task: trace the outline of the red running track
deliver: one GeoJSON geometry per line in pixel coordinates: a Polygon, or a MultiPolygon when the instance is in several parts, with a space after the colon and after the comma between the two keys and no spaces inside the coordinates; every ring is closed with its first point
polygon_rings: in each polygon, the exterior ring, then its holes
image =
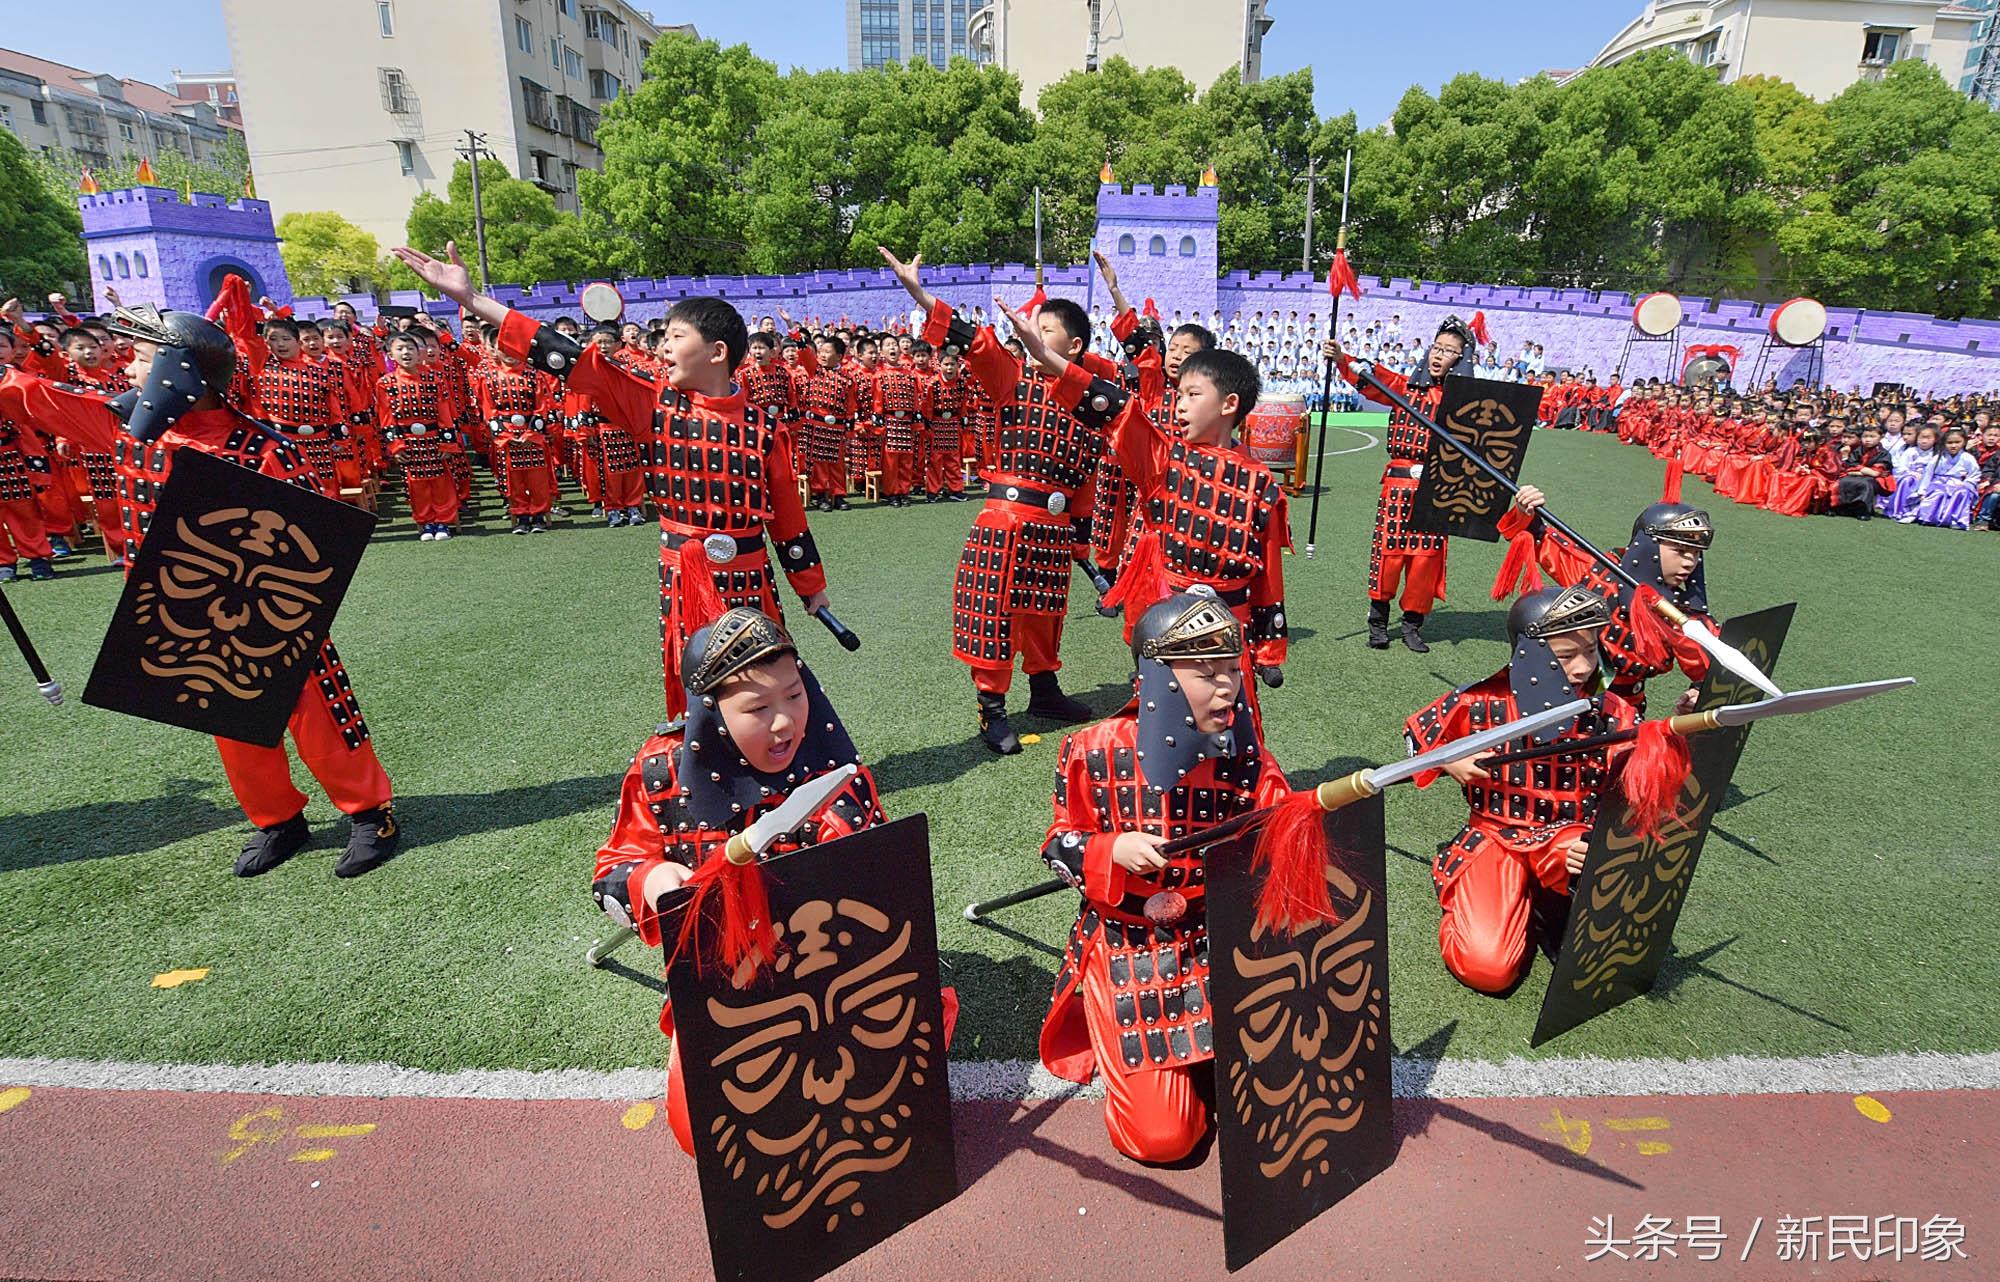
{"type": "MultiPolygon", "coordinates": [[[[693,1171],[650,1104],[356,1098],[16,1088],[0,1101],[0,1278],[245,1280],[700,1279],[710,1276],[693,1171]]],[[[1246,1279],[1717,1279],[1952,1282],[2000,1278],[2000,1219],[1994,1162],[2000,1091],[1843,1095],[1397,1101],[1402,1150],[1393,1168],[1237,1275],[1246,1279]],[[1962,1258],[1920,1260],[1921,1243],[1952,1238],[1943,1216],[1963,1227],[1962,1258]],[[1649,1259],[1634,1235],[1647,1215],[1679,1254],[1649,1259]],[[1608,1217],[1617,1251],[1589,1261],[1594,1217],[1608,1217]],[[1855,1259],[1854,1218],[1867,1216],[1867,1252],[1883,1232],[1881,1258],[1855,1259]],[[1822,1217],[1782,1235],[1780,1217],[1822,1217]],[[1818,1258],[1781,1260],[1785,1244],[1818,1258]]],[[[1095,1102],[962,1103],[961,1193],[953,1203],[833,1275],[845,1279],[1207,1278],[1224,1276],[1213,1154],[1188,1169],[1142,1169],[1110,1153],[1095,1102]]]]}

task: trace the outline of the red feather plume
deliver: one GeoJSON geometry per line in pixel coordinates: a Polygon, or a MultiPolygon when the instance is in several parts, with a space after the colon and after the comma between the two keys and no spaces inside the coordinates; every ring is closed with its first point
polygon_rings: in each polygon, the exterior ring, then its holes
{"type": "Polygon", "coordinates": [[[1483,346],[1489,344],[1491,340],[1483,310],[1475,312],[1469,327],[1476,341],[1483,346]]]}
{"type": "Polygon", "coordinates": [[[693,893],[684,911],[674,952],[694,948],[697,968],[704,971],[717,964],[733,974],[749,959],[753,971],[761,970],[776,954],[780,939],[773,923],[764,871],[756,861],[741,866],[732,862],[719,850],[702,862],[684,885],[693,893]],[[709,907],[719,894],[719,929],[710,940],[701,938],[709,907]]]}
{"type": "Polygon", "coordinates": [[[1541,590],[1546,583],[1536,557],[1536,541],[1528,530],[1524,529],[1511,536],[1508,548],[1491,590],[1491,598],[1497,601],[1506,599],[1516,591],[1529,592],[1541,590]]]}
{"type": "Polygon", "coordinates": [[[1633,654],[1649,667],[1664,668],[1669,664],[1672,651],[1673,631],[1653,606],[1661,599],[1656,590],[1645,584],[1635,590],[1629,611],[1629,624],[1633,637],[1633,654]]]}
{"type": "Polygon", "coordinates": [[[1253,853],[1254,864],[1264,875],[1257,899],[1257,922],[1289,934],[1336,920],[1325,875],[1329,854],[1323,823],[1325,813],[1312,789],[1296,792],[1278,806],[1261,827],[1253,853]]]}
{"type": "Polygon", "coordinates": [[[1681,501],[1684,469],[1680,452],[1677,448],[1669,457],[1663,483],[1661,501],[1667,503],[1677,503],[1681,501]]]}
{"type": "Polygon", "coordinates": [[[1679,799],[1692,765],[1687,739],[1670,731],[1665,720],[1641,721],[1635,746],[1629,755],[1621,779],[1622,790],[1638,831],[1645,837],[1657,836],[1663,822],[1679,816],[1679,799]]]}

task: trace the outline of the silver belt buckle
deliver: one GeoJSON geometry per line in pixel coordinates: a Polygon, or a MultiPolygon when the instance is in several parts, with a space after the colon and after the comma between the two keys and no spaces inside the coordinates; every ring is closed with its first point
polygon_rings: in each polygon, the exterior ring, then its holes
{"type": "Polygon", "coordinates": [[[1018,487],[1009,485],[1004,492],[1004,497],[1009,501],[1019,501],[1020,497],[1020,491],[1018,487]]]}
{"type": "Polygon", "coordinates": [[[424,424],[421,423],[411,424],[409,429],[412,435],[422,435],[428,432],[429,428],[424,424]]]}
{"type": "Polygon", "coordinates": [[[1060,492],[1049,494],[1046,506],[1052,516],[1061,516],[1066,510],[1068,503],[1066,495],[1060,492]]]}
{"type": "Polygon", "coordinates": [[[1424,465],[1420,463],[1410,466],[1410,475],[1412,479],[1420,479],[1423,473],[1424,465]]]}
{"type": "Polygon", "coordinates": [[[515,426],[522,426],[527,423],[527,419],[525,415],[519,414],[513,414],[510,419],[510,423],[515,426]]]}
{"type": "Polygon", "coordinates": [[[713,533],[703,538],[702,543],[704,553],[711,562],[719,565],[726,564],[735,559],[737,552],[737,540],[732,536],[721,533],[713,533]]]}

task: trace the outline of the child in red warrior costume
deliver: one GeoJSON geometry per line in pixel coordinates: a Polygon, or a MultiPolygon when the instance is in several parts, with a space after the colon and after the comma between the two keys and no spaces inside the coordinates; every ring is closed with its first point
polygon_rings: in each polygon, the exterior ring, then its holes
{"type": "MultiPolygon", "coordinates": [[[[137,345],[132,368],[140,388],[109,402],[10,370],[0,385],[0,417],[32,416],[82,447],[114,455],[122,520],[129,546],[136,554],[179,449],[194,449],[307,488],[317,488],[307,463],[283,436],[227,407],[222,400],[234,373],[236,350],[222,329],[192,313],[120,308],[114,326],[137,345]]],[[[330,642],[324,642],[287,727],[298,755],[337,807],[351,817],[348,847],[334,868],[339,877],[360,876],[391,857],[400,842],[389,779],[377,760],[345,669],[330,642]]],[[[291,781],[289,756],[283,745],[267,748],[218,737],[216,744],[232,789],[257,831],[234,865],[238,876],[258,875],[287,860],[311,838],[303,811],[308,799],[291,781]]]]}
{"type": "MultiPolygon", "coordinates": [[[[1630,749],[1595,746],[1501,767],[1497,779],[1484,768],[1487,753],[1448,765],[1442,770],[1462,786],[1471,814],[1458,834],[1440,847],[1432,872],[1443,908],[1438,942],[1445,965],[1458,980],[1481,992],[1504,995],[1527,972],[1531,919],[1562,920],[1560,910],[1537,914],[1538,901],[1563,905],[1585,854],[1587,835],[1616,760],[1630,749]]],[[[1599,637],[1612,617],[1607,600],[1578,586],[1533,591],[1517,599],[1507,618],[1513,653],[1509,666],[1491,677],[1449,693],[1406,720],[1412,754],[1586,696],[1593,706],[1569,722],[1533,736],[1537,746],[1628,729],[1640,720],[1635,707],[1603,686],[1599,637]]],[[[1438,777],[1434,771],[1414,778],[1424,788],[1438,777]]]]}
{"type": "Polygon", "coordinates": [[[749,404],[734,377],[748,346],[747,328],[734,308],[720,298],[683,299],[668,312],[663,377],[655,381],[619,368],[596,348],[584,348],[561,333],[472,290],[469,273],[452,245],[445,263],[404,246],[394,253],[431,286],[498,331],[498,348],[592,397],[605,418],[639,441],[660,520],[662,644],[669,712],[678,713],[685,695],[678,671],[687,636],[678,584],[683,575],[704,574],[725,601],[780,615],[768,544],[809,612],[827,606],[824,570],[799,500],[784,436],[761,410],[749,404]]]}
{"type": "MultiPolygon", "coordinates": [[[[645,742],[627,770],[612,834],[597,854],[592,888],[597,904],[615,923],[634,929],[647,946],[662,946],[658,901],[708,862],[721,859],[728,840],[809,780],[859,760],[856,749],[813,675],[782,628],[760,612],[737,607],[695,631],[677,668],[685,684],[686,719],[664,726],[645,742]]],[[[772,848],[779,853],[827,842],[884,822],[874,781],[864,765],[821,814],[772,848]]],[[[666,1110],[672,1134],[684,1152],[694,1152],[678,1054],[669,1054],[666,1110]]],[[[673,1035],[672,1007],[665,1005],[660,1020],[663,1033],[673,1035]]]]}
{"type": "Polygon", "coordinates": [[[525,366],[524,362],[503,353],[474,375],[473,382],[481,413],[492,436],[492,465],[506,493],[513,535],[547,531],[552,504],[552,476],[547,463],[552,447],[547,431],[555,410],[556,390],[553,379],[525,366]]]}
{"type": "Polygon", "coordinates": [[[420,527],[419,541],[449,541],[461,506],[446,457],[463,449],[456,428],[446,422],[450,406],[443,399],[438,381],[426,374],[421,364],[422,343],[417,333],[404,330],[388,341],[392,370],[376,381],[374,416],[383,433],[388,456],[401,464],[412,518],[420,527]]]}
{"type": "Polygon", "coordinates": [[[1138,669],[1135,697],[1119,714],[1065,737],[1059,753],[1052,820],[1041,851],[1045,862],[1084,896],[1040,1035],[1040,1058],[1050,1073],[1086,1084],[1096,1072],[1105,1084],[1104,1119],[1113,1147],[1140,1162],[1174,1162],[1190,1153],[1210,1122],[1199,1084],[1213,1055],[1202,855],[1163,853],[1164,844],[1290,797],[1282,771],[1261,746],[1245,695],[1241,664],[1245,644],[1240,624],[1210,589],[1201,586],[1152,605],[1132,631],[1132,650],[1138,669]]]}

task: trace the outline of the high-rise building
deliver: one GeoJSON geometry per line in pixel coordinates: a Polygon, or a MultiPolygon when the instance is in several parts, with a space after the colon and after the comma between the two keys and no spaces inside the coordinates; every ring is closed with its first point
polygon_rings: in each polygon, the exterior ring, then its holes
{"type": "Polygon", "coordinates": [[[1273,21],[1266,14],[1267,0],[847,0],[848,66],[859,71],[919,59],[941,68],[954,56],[1013,70],[1022,80],[1024,102],[1034,105],[1043,87],[1073,71],[1094,69],[1113,56],[1121,56],[1139,67],[1173,66],[1203,89],[1231,70],[1247,81],[1260,79],[1262,42],[1273,21]]]}
{"type": "Polygon", "coordinates": [[[0,48],[0,125],[15,133],[29,151],[51,158],[68,155],[84,166],[103,168],[127,159],[157,160],[165,153],[176,153],[195,160],[213,160],[242,129],[206,103],[189,102],[153,84],[85,70],[0,48]]]}
{"type": "Polygon", "coordinates": [[[1785,79],[1816,100],[1828,100],[1859,80],[1879,80],[1892,63],[1912,59],[1928,61],[1952,84],[1969,90],[1980,60],[1977,31],[1990,22],[1994,1],[1941,3],[1936,0],[1652,0],[1594,58],[1588,67],[1609,65],[1657,48],[1676,49],[1726,82],[1757,74],[1785,79]]]}
{"type": "Polygon", "coordinates": [[[846,0],[849,70],[870,70],[914,60],[926,61],[941,69],[954,57],[973,57],[967,33],[972,17],[988,0],[846,0]]]}
{"type": "Polygon", "coordinates": [[[2000,0],[1958,0],[1959,6],[1979,13],[1960,86],[1968,95],[1992,108],[2000,109],[2000,0]]]}
{"type": "Polygon", "coordinates": [[[390,245],[404,240],[410,207],[420,191],[443,194],[469,129],[483,135],[485,148],[514,174],[542,186],[566,212],[578,209],[576,173],[602,165],[596,134],[601,108],[638,85],[650,46],[665,29],[625,0],[347,0],[329,4],[277,4],[264,0],[222,0],[258,191],[279,213],[333,209],[390,245]]]}

